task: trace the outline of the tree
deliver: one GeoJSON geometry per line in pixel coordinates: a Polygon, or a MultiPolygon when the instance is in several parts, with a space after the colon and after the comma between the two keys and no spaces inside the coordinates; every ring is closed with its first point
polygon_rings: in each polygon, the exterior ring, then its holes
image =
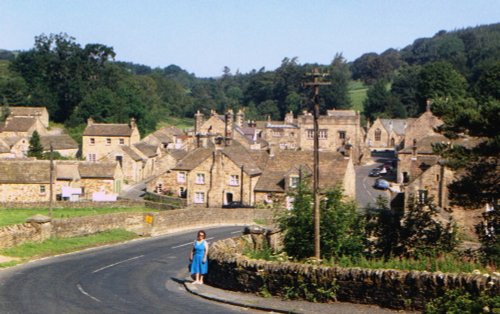
{"type": "Polygon", "coordinates": [[[408,116],[412,117],[417,116],[420,112],[421,108],[419,106],[417,94],[418,79],[421,67],[419,66],[403,66],[398,72],[395,76],[391,85],[391,94],[399,99],[406,112],[408,116]]]}
{"type": "Polygon", "coordinates": [[[367,117],[372,121],[373,121],[380,115],[385,112],[386,105],[388,100],[391,95],[390,94],[386,87],[386,82],[381,80],[376,83],[371,87],[369,89],[367,93],[367,97],[364,102],[364,112],[367,117]]]}
{"type": "Polygon", "coordinates": [[[35,130],[33,133],[31,139],[30,137],[28,152],[28,157],[34,157],[38,159],[42,159],[44,150],[40,139],[39,133],[35,130]]]}
{"type": "Polygon", "coordinates": [[[10,110],[7,100],[6,102],[5,98],[0,108],[0,122],[2,122],[6,120],[6,119],[10,114],[10,110]]]}
{"type": "Polygon", "coordinates": [[[347,62],[341,53],[337,53],[334,58],[329,68],[331,85],[323,86],[320,93],[326,107],[325,109],[351,109],[351,100],[349,96],[348,88],[351,77],[351,73],[347,62]]]}
{"type": "MultiPolygon", "coordinates": [[[[338,258],[342,256],[360,256],[363,250],[364,225],[361,216],[357,213],[355,204],[351,202],[347,202],[343,200],[341,187],[338,187],[325,194],[325,197],[320,206],[322,221],[320,232],[320,238],[322,258],[338,258]]],[[[291,194],[294,198],[294,204],[292,209],[279,218],[280,227],[285,232],[284,244],[285,250],[289,256],[299,259],[303,259],[314,256],[314,229],[312,217],[313,206],[312,205],[312,193],[303,183],[291,194]]]]}
{"type": "Polygon", "coordinates": [[[450,63],[443,61],[430,63],[423,66],[418,78],[417,93],[421,110],[419,111],[423,111],[427,100],[442,97],[461,98],[465,96],[466,92],[466,80],[450,63]]]}
{"type": "Polygon", "coordinates": [[[416,200],[414,196],[410,195],[408,203],[408,208],[403,212],[390,210],[385,199],[379,198],[375,207],[368,209],[367,220],[367,239],[373,239],[370,246],[370,252],[371,256],[388,258],[397,256],[398,257],[417,258],[423,256],[432,256],[441,253],[451,252],[457,246],[456,232],[454,223],[451,221],[444,225],[438,221],[437,216],[438,210],[430,198],[416,200]]]}

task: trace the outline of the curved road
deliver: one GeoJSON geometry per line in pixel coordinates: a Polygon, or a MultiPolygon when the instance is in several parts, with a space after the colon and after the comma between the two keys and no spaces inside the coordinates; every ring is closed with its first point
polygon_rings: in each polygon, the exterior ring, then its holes
{"type": "MultiPolygon", "coordinates": [[[[182,286],[174,280],[187,271],[188,254],[196,231],[192,231],[165,236],[129,242],[121,245],[99,248],[37,261],[0,271],[0,313],[187,313],[249,313],[253,311],[207,301],[193,296],[186,292],[182,286]]],[[[207,229],[207,238],[211,242],[241,233],[243,227],[227,227],[215,229],[207,229]]]]}

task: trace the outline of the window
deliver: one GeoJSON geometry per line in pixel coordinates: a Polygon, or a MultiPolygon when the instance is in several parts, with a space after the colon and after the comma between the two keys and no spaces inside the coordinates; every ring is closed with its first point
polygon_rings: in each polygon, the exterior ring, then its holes
{"type": "Polygon", "coordinates": [[[162,186],[161,182],[160,184],[159,182],[156,186],[156,188],[155,192],[157,193],[161,193],[163,189],[162,186]]]}
{"type": "Polygon", "coordinates": [[[96,162],[96,154],[94,153],[89,153],[87,156],[87,161],[92,162],[96,162]]]}
{"type": "Polygon", "coordinates": [[[115,156],[115,159],[120,166],[121,168],[123,165],[123,156],[117,155],[119,156],[115,156]]]}
{"type": "Polygon", "coordinates": [[[40,194],[45,194],[46,192],[46,187],[45,185],[41,185],[40,184],[39,189],[40,194]]]}
{"type": "Polygon", "coordinates": [[[319,132],[318,136],[320,140],[321,139],[327,139],[327,131],[329,130],[325,129],[320,129],[319,132]]]}
{"type": "Polygon", "coordinates": [[[186,192],[188,191],[183,187],[180,187],[179,190],[179,196],[182,198],[186,198],[187,194],[186,192]]]}
{"type": "Polygon", "coordinates": [[[184,172],[178,172],[177,175],[177,181],[178,183],[182,183],[186,182],[186,173],[184,172]]]}
{"type": "MultiPolygon", "coordinates": [[[[328,131],[327,129],[319,129],[318,132],[318,138],[321,139],[327,139],[327,135],[328,131]]],[[[308,129],[307,132],[307,138],[310,139],[314,139],[314,129],[308,129]]]]}
{"type": "Polygon", "coordinates": [[[339,139],[346,139],[346,131],[340,131],[338,132],[339,134],[339,139]]]}
{"type": "Polygon", "coordinates": [[[375,136],[374,134],[375,138],[375,141],[380,141],[381,139],[381,131],[380,129],[376,129],[375,132],[375,136]]]}
{"type": "Polygon", "coordinates": [[[419,199],[419,204],[424,204],[426,202],[428,194],[428,191],[426,190],[420,190],[418,191],[419,195],[418,201],[419,199]]]}
{"type": "Polygon", "coordinates": [[[111,138],[106,138],[106,145],[111,145],[111,138]]]}
{"type": "Polygon", "coordinates": [[[198,204],[206,202],[205,201],[205,193],[203,192],[195,192],[194,199],[194,203],[198,204]]]}
{"type": "Polygon", "coordinates": [[[312,129],[308,129],[307,132],[307,138],[310,139],[314,139],[314,130],[312,129]]]}
{"type": "Polygon", "coordinates": [[[283,132],[281,131],[283,130],[277,129],[273,129],[272,132],[272,136],[275,137],[282,137],[283,132]]]}
{"type": "Polygon", "coordinates": [[[290,181],[289,183],[290,187],[294,188],[298,187],[299,183],[299,177],[297,176],[292,176],[290,177],[290,181]]]}
{"type": "Polygon", "coordinates": [[[122,145],[126,144],[125,143],[125,140],[122,138],[119,139],[119,144],[122,145]]]}
{"type": "Polygon", "coordinates": [[[90,145],[95,145],[95,138],[90,138],[89,141],[90,145]]]}
{"type": "Polygon", "coordinates": [[[201,173],[197,173],[196,176],[196,184],[205,184],[205,174],[201,173]]]}
{"type": "Polygon", "coordinates": [[[238,186],[239,184],[239,176],[237,175],[230,175],[229,185],[234,186],[238,186]]]}

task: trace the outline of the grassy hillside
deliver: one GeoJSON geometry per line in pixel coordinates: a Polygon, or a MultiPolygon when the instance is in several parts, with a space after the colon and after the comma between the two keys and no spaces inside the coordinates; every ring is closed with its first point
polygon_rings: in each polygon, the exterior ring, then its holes
{"type": "Polygon", "coordinates": [[[349,95],[351,99],[353,109],[358,111],[363,112],[364,108],[363,107],[363,101],[365,100],[368,87],[361,82],[359,81],[351,81],[349,85],[349,95]]]}

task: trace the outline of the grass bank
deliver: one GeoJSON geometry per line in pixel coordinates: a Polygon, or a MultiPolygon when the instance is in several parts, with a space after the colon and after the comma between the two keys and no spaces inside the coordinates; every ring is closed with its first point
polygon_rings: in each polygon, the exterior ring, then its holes
{"type": "MultiPolygon", "coordinates": [[[[141,207],[114,208],[59,208],[53,209],[52,216],[54,218],[67,218],[88,216],[124,212],[150,212],[155,210],[148,209],[141,207]]],[[[49,208],[27,208],[6,209],[0,209],[0,227],[10,225],[24,223],[26,219],[34,215],[39,214],[49,216],[49,208]]]]}
{"type": "Polygon", "coordinates": [[[78,251],[87,248],[101,246],[107,244],[117,243],[130,240],[139,237],[134,233],[120,229],[116,229],[87,236],[68,238],[54,238],[41,242],[29,242],[15,247],[0,249],[0,255],[15,258],[16,260],[3,263],[0,263],[0,267],[7,267],[26,262],[33,259],[78,251]]]}

